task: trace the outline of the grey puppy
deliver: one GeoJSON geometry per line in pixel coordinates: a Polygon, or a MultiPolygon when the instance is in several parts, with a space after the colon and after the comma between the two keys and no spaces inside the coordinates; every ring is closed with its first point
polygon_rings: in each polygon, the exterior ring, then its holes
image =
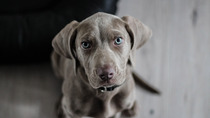
{"type": "Polygon", "coordinates": [[[84,116],[87,116],[99,118],[111,118],[109,117],[117,118],[121,116],[134,116],[136,112],[135,83],[134,78],[132,75],[132,67],[134,64],[134,56],[135,50],[139,48],[151,37],[152,33],[149,28],[138,20],[130,16],[125,16],[121,18],[107,13],[97,13],[80,22],[73,21],[67,25],[56,35],[52,42],[54,50],[52,54],[52,63],[55,74],[59,77],[64,79],[62,89],[61,109],[63,113],[63,118],[80,118],[84,116]]]}

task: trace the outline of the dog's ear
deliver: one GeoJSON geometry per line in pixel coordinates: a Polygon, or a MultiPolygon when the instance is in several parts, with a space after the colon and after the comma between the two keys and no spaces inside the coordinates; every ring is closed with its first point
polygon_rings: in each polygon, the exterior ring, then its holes
{"type": "Polygon", "coordinates": [[[75,54],[74,50],[76,35],[77,31],[76,33],[76,27],[77,27],[79,23],[76,21],[72,21],[72,22],[66,25],[54,38],[52,42],[52,45],[56,53],[57,52],[59,54],[68,58],[71,59],[75,58],[75,54]]]}
{"type": "Polygon", "coordinates": [[[147,40],[151,38],[152,34],[152,33],[151,29],[142,23],[142,22],[135,18],[130,16],[123,16],[122,19],[125,23],[125,27],[130,37],[131,41],[131,49],[130,56],[128,62],[130,64],[133,66],[135,61],[134,60],[134,56],[135,50],[141,47],[147,40]]]}
{"type": "Polygon", "coordinates": [[[77,30],[76,29],[79,23],[76,21],[72,21],[72,22],[66,25],[55,37],[52,42],[52,45],[56,53],[58,53],[58,54],[66,57],[73,60],[74,62],[74,70],[76,74],[77,71],[77,67],[79,66],[79,62],[76,55],[75,42],[76,37],[77,33],[77,30]]]}

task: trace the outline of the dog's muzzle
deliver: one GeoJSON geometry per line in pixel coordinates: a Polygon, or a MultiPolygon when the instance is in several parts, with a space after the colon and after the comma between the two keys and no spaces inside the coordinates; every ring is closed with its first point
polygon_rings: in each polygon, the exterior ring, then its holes
{"type": "Polygon", "coordinates": [[[114,89],[122,85],[116,85],[109,87],[104,87],[106,86],[98,88],[100,91],[101,92],[113,91],[114,89]]]}

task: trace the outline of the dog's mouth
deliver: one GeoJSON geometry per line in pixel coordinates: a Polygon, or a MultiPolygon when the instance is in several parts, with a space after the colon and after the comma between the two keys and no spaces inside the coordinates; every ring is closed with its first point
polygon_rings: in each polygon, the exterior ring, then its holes
{"type": "Polygon", "coordinates": [[[89,82],[92,87],[100,92],[109,92],[113,91],[117,88],[123,85],[126,81],[126,79],[122,77],[125,75],[117,74],[116,73],[116,77],[115,75],[112,79],[104,81],[101,81],[100,78],[98,78],[94,76],[90,76],[89,82]]]}

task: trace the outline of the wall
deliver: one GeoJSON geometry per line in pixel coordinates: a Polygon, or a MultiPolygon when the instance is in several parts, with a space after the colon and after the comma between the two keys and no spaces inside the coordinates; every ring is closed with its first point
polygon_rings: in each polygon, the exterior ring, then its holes
{"type": "Polygon", "coordinates": [[[151,28],[153,32],[153,36],[136,54],[136,71],[142,75],[145,79],[148,82],[160,89],[162,93],[161,96],[152,95],[144,91],[138,87],[138,92],[137,92],[139,108],[139,115],[135,118],[210,118],[210,61],[210,1],[208,0],[121,0],[118,13],[119,16],[130,15],[135,17],[151,28]]]}

